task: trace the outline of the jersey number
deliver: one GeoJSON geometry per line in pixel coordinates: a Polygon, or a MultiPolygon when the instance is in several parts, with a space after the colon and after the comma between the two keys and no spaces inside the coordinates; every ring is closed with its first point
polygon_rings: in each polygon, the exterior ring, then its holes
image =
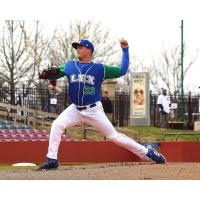
{"type": "Polygon", "coordinates": [[[94,95],[95,93],[95,87],[85,87],[84,90],[84,95],[94,95]]]}

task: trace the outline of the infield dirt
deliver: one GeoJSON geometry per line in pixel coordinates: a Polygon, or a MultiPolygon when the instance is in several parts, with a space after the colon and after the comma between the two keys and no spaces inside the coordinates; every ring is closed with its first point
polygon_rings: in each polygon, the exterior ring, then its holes
{"type": "Polygon", "coordinates": [[[95,164],[73,165],[61,165],[58,170],[42,171],[35,171],[35,169],[18,169],[0,170],[0,179],[3,180],[200,180],[200,163],[176,163],[158,164],[139,162],[130,162],[126,163],[107,163],[95,164]]]}

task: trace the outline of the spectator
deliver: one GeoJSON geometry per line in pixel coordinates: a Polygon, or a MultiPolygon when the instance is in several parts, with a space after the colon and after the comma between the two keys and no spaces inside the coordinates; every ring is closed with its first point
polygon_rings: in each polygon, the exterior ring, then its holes
{"type": "Polygon", "coordinates": [[[159,108],[160,116],[160,121],[161,129],[166,129],[168,128],[168,124],[170,109],[170,99],[168,95],[167,97],[167,90],[165,89],[163,89],[162,92],[163,93],[158,96],[157,104],[159,108]]]}
{"type": "Polygon", "coordinates": [[[108,96],[108,91],[105,91],[103,97],[101,99],[102,104],[104,111],[106,114],[108,118],[111,122],[113,121],[112,118],[113,109],[111,100],[110,99],[108,96]]]}
{"type": "Polygon", "coordinates": [[[44,109],[47,113],[47,111],[53,113],[58,113],[58,106],[57,99],[58,101],[57,97],[58,95],[61,91],[59,87],[58,88],[56,80],[50,80],[52,81],[48,81],[49,85],[48,97],[48,101],[46,105],[45,104],[45,109],[44,109]]]}

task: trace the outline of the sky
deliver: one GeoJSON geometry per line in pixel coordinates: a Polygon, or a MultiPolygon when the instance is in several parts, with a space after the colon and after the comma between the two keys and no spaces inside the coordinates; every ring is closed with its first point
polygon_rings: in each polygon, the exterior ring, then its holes
{"type": "MultiPolygon", "coordinates": [[[[152,60],[152,58],[156,58],[159,56],[163,46],[171,48],[180,44],[181,38],[181,20],[184,20],[184,42],[186,43],[188,50],[188,54],[187,58],[189,59],[199,54],[200,44],[200,26],[198,22],[200,15],[198,1],[194,0],[186,1],[182,1],[170,0],[166,1],[160,0],[125,0],[113,1],[103,0],[99,1],[89,0],[63,1],[65,0],[50,1],[42,1],[37,0],[28,2],[24,0],[12,1],[12,8],[11,5],[11,1],[7,0],[1,8],[1,15],[5,18],[33,20],[34,19],[45,21],[46,26],[50,28],[59,23],[64,24],[69,22],[69,20],[94,20],[101,21],[105,27],[109,28],[113,38],[117,40],[122,37],[128,40],[131,54],[137,58],[143,60],[144,63],[149,64],[152,60]],[[9,12],[4,8],[9,7],[9,12]]],[[[196,90],[200,85],[200,81],[199,77],[200,71],[200,55],[199,57],[189,72],[184,83],[185,90],[196,90]]]]}

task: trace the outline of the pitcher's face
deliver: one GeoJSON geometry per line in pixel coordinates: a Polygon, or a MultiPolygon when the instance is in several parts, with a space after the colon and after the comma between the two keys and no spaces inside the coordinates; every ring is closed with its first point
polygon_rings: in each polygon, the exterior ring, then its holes
{"type": "Polygon", "coordinates": [[[84,46],[79,45],[76,50],[77,57],[79,60],[83,60],[82,59],[91,57],[92,54],[90,49],[84,46]]]}

